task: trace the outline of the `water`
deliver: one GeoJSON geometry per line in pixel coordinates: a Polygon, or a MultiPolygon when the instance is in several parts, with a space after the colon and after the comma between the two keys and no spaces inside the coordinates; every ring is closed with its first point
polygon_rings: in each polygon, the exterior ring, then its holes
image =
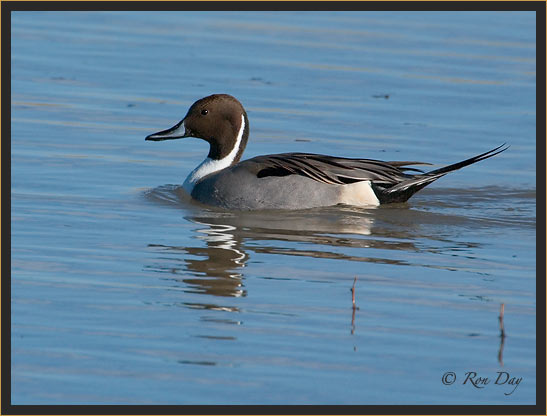
{"type": "Polygon", "coordinates": [[[12,19],[12,403],[17,404],[535,404],[536,390],[535,15],[530,12],[275,12],[14,12],[12,19]],[[156,143],[144,142],[144,136],[177,123],[194,100],[219,91],[237,96],[248,111],[252,136],[244,158],[267,153],[302,151],[388,160],[424,160],[438,166],[462,160],[508,142],[509,151],[443,178],[405,203],[370,210],[346,206],[294,212],[225,213],[193,203],[180,187],[184,177],[206,156],[207,144],[194,139],[156,143]],[[498,317],[503,303],[506,338],[501,339],[498,317]],[[469,371],[491,382],[473,387],[469,371]],[[453,385],[443,385],[443,374],[457,375],[453,385]],[[353,310],[351,289],[354,284],[357,309],[353,310]]]}

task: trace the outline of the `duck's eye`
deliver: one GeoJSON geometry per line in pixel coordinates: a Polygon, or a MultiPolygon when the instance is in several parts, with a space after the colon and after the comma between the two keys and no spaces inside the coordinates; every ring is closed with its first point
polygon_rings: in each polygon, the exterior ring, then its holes
{"type": "Polygon", "coordinates": [[[202,111],[201,109],[201,114],[203,115],[207,115],[208,114],[208,110],[207,109],[203,109],[202,111]]]}

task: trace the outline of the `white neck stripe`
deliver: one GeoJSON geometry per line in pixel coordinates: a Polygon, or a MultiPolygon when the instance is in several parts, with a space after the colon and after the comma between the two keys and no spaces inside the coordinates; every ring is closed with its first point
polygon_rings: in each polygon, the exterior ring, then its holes
{"type": "Polygon", "coordinates": [[[191,172],[185,180],[183,184],[183,187],[190,195],[196,183],[200,181],[203,177],[231,166],[239,150],[245,127],[245,119],[242,113],[241,120],[241,125],[233,148],[227,156],[219,160],[215,160],[208,157],[191,172]]]}

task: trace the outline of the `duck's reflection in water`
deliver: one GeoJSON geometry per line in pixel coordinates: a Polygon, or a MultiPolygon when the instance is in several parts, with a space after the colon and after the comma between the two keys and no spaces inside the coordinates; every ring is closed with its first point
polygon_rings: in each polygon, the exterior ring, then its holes
{"type": "MultiPolygon", "coordinates": [[[[446,225],[471,226],[464,217],[439,214],[410,208],[407,204],[395,204],[385,207],[369,209],[346,206],[339,206],[297,211],[230,212],[214,210],[194,203],[177,187],[162,187],[151,191],[147,197],[155,202],[186,210],[185,219],[196,226],[193,230],[195,244],[185,246],[149,244],[159,254],[154,265],[148,268],[156,271],[171,274],[170,278],[184,284],[184,291],[224,297],[243,297],[248,294],[244,286],[243,269],[254,253],[336,259],[363,262],[397,265],[410,265],[412,256],[388,254],[398,250],[408,253],[424,252],[437,253],[454,250],[464,251],[471,248],[477,244],[453,240],[440,232],[446,225]]],[[[192,304],[186,306],[232,310],[228,306],[192,304]]],[[[427,264],[428,259],[420,259],[418,266],[447,268],[444,264],[427,264]]]]}
{"type": "MultiPolygon", "coordinates": [[[[172,275],[172,279],[185,284],[186,292],[206,294],[223,297],[237,297],[246,296],[246,292],[243,288],[240,269],[244,267],[247,255],[239,249],[233,233],[234,227],[222,224],[210,224],[200,223],[194,222],[203,226],[195,230],[197,239],[205,242],[205,246],[186,247],[152,244],[148,245],[161,254],[152,270],[167,272],[172,275]]],[[[209,305],[208,309],[227,308],[209,305]]]]}
{"type": "MultiPolygon", "coordinates": [[[[495,219],[472,216],[466,198],[453,198],[455,207],[462,210],[463,215],[451,213],[435,213],[430,206],[444,206],[445,202],[426,201],[420,205],[419,201],[412,206],[402,204],[370,209],[342,206],[302,211],[268,212],[223,212],[196,205],[176,187],[153,190],[150,197],[154,201],[183,211],[184,219],[191,224],[191,237],[187,232],[180,238],[191,242],[183,245],[149,244],[156,254],[154,263],[146,268],[165,275],[185,292],[214,296],[192,296],[191,302],[177,302],[176,305],[194,309],[239,312],[242,304],[228,299],[248,296],[243,268],[260,254],[330,259],[385,264],[457,270],[458,262],[465,265],[465,270],[473,270],[474,252],[480,243],[466,241],[465,235],[475,235],[477,229],[488,228],[495,219]]],[[[199,317],[201,322],[225,325],[242,325],[240,314],[205,314],[199,317]]],[[[196,337],[226,341],[236,339],[233,335],[206,332],[196,337]]],[[[351,315],[350,333],[355,334],[358,307],[353,307],[351,315]]],[[[498,355],[499,364],[503,365],[504,338],[502,335],[498,355]]],[[[485,278],[483,264],[479,262],[476,273],[485,278]]]]}
{"type": "MultiPolygon", "coordinates": [[[[351,217],[334,211],[325,210],[321,212],[279,213],[223,213],[201,210],[198,215],[187,215],[185,219],[197,226],[193,230],[195,244],[191,246],[156,244],[148,244],[158,255],[154,263],[146,268],[169,275],[169,279],[183,284],[185,292],[213,295],[217,297],[243,297],[248,295],[243,283],[243,269],[253,253],[263,253],[325,258],[353,258],[330,250],[328,246],[371,247],[371,241],[355,238],[360,235],[369,236],[373,219],[365,215],[351,217]],[[298,249],[286,242],[303,242],[312,243],[312,249],[298,249]]],[[[195,308],[217,309],[238,311],[236,307],[216,304],[200,304],[192,303],[184,306],[195,308]]],[[[354,260],[368,261],[366,258],[358,259],[354,260]]]]}

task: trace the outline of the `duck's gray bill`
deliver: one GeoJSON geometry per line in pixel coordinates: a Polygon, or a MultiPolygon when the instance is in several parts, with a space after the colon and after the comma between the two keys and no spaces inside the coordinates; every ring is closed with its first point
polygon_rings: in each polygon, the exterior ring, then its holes
{"type": "Polygon", "coordinates": [[[190,130],[186,129],[184,125],[184,119],[177,124],[169,129],[158,132],[150,135],[145,138],[145,140],[158,141],[176,139],[187,137],[191,135],[190,130]]]}

